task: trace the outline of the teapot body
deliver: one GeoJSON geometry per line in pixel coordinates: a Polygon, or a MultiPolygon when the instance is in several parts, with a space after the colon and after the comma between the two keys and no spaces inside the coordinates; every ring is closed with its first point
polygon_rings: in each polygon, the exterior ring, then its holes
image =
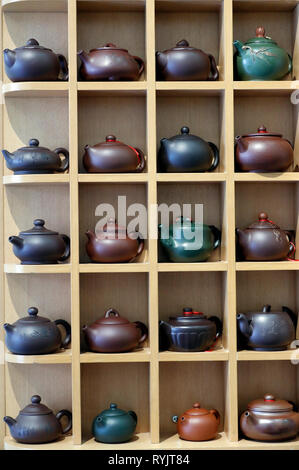
{"type": "Polygon", "coordinates": [[[92,426],[92,433],[96,441],[106,443],[120,443],[129,441],[133,436],[135,432],[137,423],[137,415],[132,411],[126,412],[118,409],[116,404],[111,404],[110,409],[102,411],[94,420],[92,426]]]}

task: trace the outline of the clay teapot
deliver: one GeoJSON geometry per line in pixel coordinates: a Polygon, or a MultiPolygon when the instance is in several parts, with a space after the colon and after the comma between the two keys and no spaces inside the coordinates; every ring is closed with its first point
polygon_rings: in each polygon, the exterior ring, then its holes
{"type": "Polygon", "coordinates": [[[177,431],[180,438],[184,440],[193,441],[207,441],[215,438],[217,435],[220,422],[220,413],[215,409],[208,410],[200,407],[200,405],[197,401],[193,406],[194,407],[186,411],[180,416],[173,416],[172,421],[177,424],[177,431]]]}
{"type": "Polygon", "coordinates": [[[5,70],[8,77],[12,82],[31,81],[43,81],[68,80],[68,65],[65,57],[60,54],[56,54],[50,49],[39,45],[38,41],[35,39],[29,39],[25,46],[20,47],[13,50],[7,49],[4,50],[4,60],[5,70]]]}
{"type": "Polygon", "coordinates": [[[295,438],[299,431],[299,413],[295,412],[293,404],[288,401],[280,399],[276,399],[274,395],[266,394],[263,399],[257,399],[249,403],[247,409],[242,415],[240,421],[241,429],[245,436],[251,439],[259,441],[274,441],[276,442],[285,440],[295,438]]]}
{"type": "Polygon", "coordinates": [[[157,80],[182,81],[195,81],[218,80],[219,74],[215,59],[211,54],[207,54],[200,49],[189,46],[189,42],[184,39],[177,43],[175,47],[161,52],[156,52],[157,80]]]}
{"type": "Polygon", "coordinates": [[[195,172],[212,171],[219,165],[219,151],[217,147],[214,143],[204,141],[203,139],[195,135],[189,134],[189,128],[185,126],[181,128],[181,134],[168,138],[161,139],[160,143],[160,147],[158,155],[158,162],[162,171],[169,172],[195,172]]]}
{"type": "Polygon", "coordinates": [[[207,261],[215,249],[220,246],[221,240],[221,232],[214,226],[194,222],[188,218],[178,217],[175,222],[168,227],[159,224],[159,241],[169,261],[176,262],[198,262],[207,261]]]}
{"type": "Polygon", "coordinates": [[[222,322],[218,317],[212,316],[208,318],[201,312],[195,311],[191,308],[184,308],[182,314],[178,316],[171,316],[168,321],[160,321],[160,348],[180,352],[198,352],[207,350],[222,333],[222,322]]]}
{"type": "Polygon", "coordinates": [[[57,148],[53,151],[50,150],[44,147],[40,147],[38,139],[30,139],[28,147],[23,147],[11,153],[6,150],[2,150],[2,153],[6,161],[7,168],[13,171],[15,175],[30,174],[47,174],[57,172],[63,172],[67,170],[69,166],[69,152],[64,148],[57,148]],[[65,157],[62,161],[61,159],[61,154],[65,157]]]}
{"type": "Polygon", "coordinates": [[[38,264],[55,264],[67,260],[70,255],[70,240],[68,236],[64,234],[59,234],[44,227],[45,221],[42,219],[34,219],[34,227],[26,231],[19,232],[19,236],[10,236],[8,240],[13,246],[13,251],[16,257],[20,259],[21,264],[33,265],[38,264]]]}
{"type": "Polygon", "coordinates": [[[239,313],[237,316],[238,336],[239,344],[249,349],[260,351],[279,351],[287,349],[295,338],[296,327],[297,323],[297,316],[289,308],[284,306],[280,312],[271,312],[271,305],[265,305],[260,312],[239,313]]]}
{"type": "Polygon", "coordinates": [[[93,420],[92,431],[96,441],[106,443],[120,443],[128,441],[132,438],[135,432],[137,424],[137,414],[133,411],[126,411],[119,409],[115,403],[111,403],[109,409],[104,410],[93,420]]]}
{"type": "Polygon", "coordinates": [[[121,81],[119,80],[131,81],[139,79],[144,69],[144,61],[139,57],[130,55],[128,50],[120,48],[111,43],[107,43],[105,46],[90,50],[88,54],[81,49],[78,53],[82,63],[79,70],[80,77],[84,80],[98,80],[121,81]]]}
{"type": "Polygon", "coordinates": [[[238,247],[239,253],[243,260],[248,261],[267,261],[284,260],[295,250],[295,246],[290,240],[293,235],[289,232],[283,230],[277,225],[269,219],[267,213],[261,212],[259,215],[259,221],[252,224],[247,229],[237,229],[238,247]]]}
{"type": "Polygon", "coordinates": [[[91,261],[102,263],[117,263],[130,262],[134,260],[142,253],[144,246],[144,241],[137,232],[127,234],[126,228],[121,226],[117,225],[114,219],[110,218],[107,223],[100,232],[96,234],[89,230],[86,233],[88,240],[86,244],[86,251],[91,261]]]}
{"type": "Polygon", "coordinates": [[[72,427],[72,415],[70,411],[66,410],[61,410],[55,415],[48,407],[41,403],[41,398],[38,394],[31,397],[31,404],[28,405],[21,411],[16,419],[8,416],[4,417],[5,423],[9,426],[12,437],[18,442],[26,444],[41,444],[51,442],[57,440],[63,435],[68,433],[72,427]],[[62,428],[61,421],[62,417],[67,417],[67,424],[65,428],[62,428]]]}
{"type": "Polygon", "coordinates": [[[117,140],[115,136],[111,135],[106,136],[106,141],[97,144],[91,147],[88,145],[85,146],[85,152],[83,158],[83,165],[87,172],[94,173],[111,173],[140,172],[144,170],[145,166],[145,158],[142,151],[129,145],[123,143],[117,140]]]}
{"type": "Polygon", "coordinates": [[[238,40],[233,43],[236,49],[236,52],[234,56],[234,64],[236,79],[239,80],[259,81],[268,80],[279,80],[292,71],[292,58],[285,50],[278,46],[276,42],[266,35],[264,27],[257,27],[256,32],[256,37],[250,39],[244,43],[238,40]]]}
{"type": "Polygon", "coordinates": [[[148,334],[148,328],[141,322],[137,321],[132,323],[124,317],[121,317],[116,309],[111,308],[105,312],[104,317],[97,319],[94,323],[89,326],[84,325],[82,329],[84,333],[86,342],[91,351],[99,353],[118,353],[131,351],[136,348],[141,346],[146,339],[148,334]]]}
{"type": "Polygon", "coordinates": [[[235,156],[237,171],[256,172],[282,172],[287,170],[293,162],[294,158],[294,151],[291,143],[287,140],[282,138],[282,135],[269,132],[267,130],[264,126],[260,126],[255,134],[251,134],[239,136],[236,137],[235,156]]]}
{"type": "Polygon", "coordinates": [[[28,312],[29,316],[20,319],[11,325],[7,323],[3,325],[6,333],[5,342],[9,351],[15,354],[26,355],[37,355],[54,353],[60,348],[64,348],[71,342],[71,326],[64,320],[60,319],[53,322],[47,318],[38,316],[38,309],[35,307],[29,307],[28,312]],[[63,341],[58,325],[63,326],[66,332],[66,336],[63,341]]]}

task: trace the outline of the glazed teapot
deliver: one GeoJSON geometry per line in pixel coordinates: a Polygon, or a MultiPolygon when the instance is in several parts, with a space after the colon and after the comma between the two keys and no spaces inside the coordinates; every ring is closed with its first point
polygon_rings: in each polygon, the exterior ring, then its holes
{"type": "Polygon", "coordinates": [[[111,43],[107,43],[105,46],[90,50],[88,54],[81,49],[78,53],[82,63],[79,70],[80,77],[84,80],[105,80],[114,81],[123,80],[130,81],[139,79],[144,69],[144,62],[140,57],[130,55],[128,50],[120,48],[111,43]]]}
{"type": "Polygon", "coordinates": [[[292,58],[285,50],[278,46],[276,42],[269,37],[265,35],[265,29],[262,27],[257,27],[256,32],[256,37],[250,39],[244,43],[238,40],[233,43],[236,49],[234,60],[235,74],[238,80],[260,81],[267,80],[279,80],[292,71],[292,58]]]}
{"type": "Polygon", "coordinates": [[[235,156],[237,171],[256,172],[282,172],[287,170],[292,165],[294,158],[294,152],[292,144],[287,140],[282,138],[282,134],[276,134],[268,131],[264,126],[260,126],[257,131],[257,133],[239,136],[236,137],[235,156]]]}
{"type": "Polygon", "coordinates": [[[4,60],[5,70],[8,77],[12,82],[31,81],[43,81],[68,80],[68,67],[66,59],[63,55],[54,53],[51,49],[42,46],[41,47],[36,39],[29,39],[25,46],[20,47],[13,50],[7,49],[4,50],[4,60]]]}
{"type": "Polygon", "coordinates": [[[168,227],[164,226],[161,223],[158,227],[159,231],[159,242],[169,261],[176,262],[200,262],[207,261],[215,249],[220,246],[221,240],[221,233],[215,226],[198,223],[193,222],[190,218],[178,217],[173,224],[168,227]]]}
{"type": "Polygon", "coordinates": [[[222,333],[222,322],[218,317],[212,316],[208,318],[201,312],[195,311],[191,308],[184,308],[182,314],[177,316],[171,316],[168,321],[160,320],[160,349],[166,349],[179,352],[198,352],[207,350],[222,333]]]}
{"type": "Polygon", "coordinates": [[[90,230],[85,233],[88,239],[86,246],[86,251],[91,261],[102,263],[116,263],[131,262],[137,258],[142,253],[144,246],[144,241],[139,233],[136,232],[128,234],[125,227],[117,225],[114,219],[110,218],[107,223],[103,228],[103,229],[96,234],[90,230]]]}
{"type": "Polygon", "coordinates": [[[237,316],[238,335],[239,344],[242,348],[242,344],[246,348],[258,351],[279,351],[287,349],[294,339],[296,334],[297,316],[287,307],[283,306],[281,312],[271,312],[271,305],[265,305],[260,312],[239,313],[237,316]]]}
{"type": "Polygon", "coordinates": [[[299,431],[299,413],[294,411],[294,405],[288,401],[280,399],[276,399],[274,395],[270,394],[266,394],[263,399],[257,399],[249,403],[247,409],[242,415],[240,421],[241,429],[245,436],[251,439],[259,441],[273,441],[277,442],[295,438],[299,431]]]}
{"type": "Polygon", "coordinates": [[[6,150],[2,150],[2,153],[6,161],[7,168],[13,171],[15,175],[30,174],[47,174],[55,172],[63,172],[67,170],[69,166],[69,152],[64,148],[57,148],[53,151],[50,150],[44,147],[40,147],[38,139],[30,139],[28,147],[23,147],[11,153],[6,150]],[[60,156],[62,154],[65,158],[62,160],[60,156]]]}
{"type": "Polygon", "coordinates": [[[219,165],[219,151],[217,147],[214,143],[204,141],[203,139],[195,135],[189,133],[189,128],[185,126],[181,128],[181,134],[168,138],[161,139],[160,143],[160,147],[158,155],[158,162],[162,171],[169,172],[195,172],[212,171],[219,165]]]}
{"type": "Polygon", "coordinates": [[[60,319],[53,322],[47,318],[38,316],[38,309],[35,307],[29,307],[28,312],[29,316],[20,319],[11,325],[7,323],[3,325],[6,333],[5,342],[9,351],[15,354],[26,355],[38,355],[54,353],[60,348],[64,348],[71,342],[71,326],[64,320],[60,319]],[[58,326],[59,325],[63,326],[66,332],[64,341],[58,326]]]}
{"type": "Polygon", "coordinates": [[[184,39],[177,43],[175,47],[161,52],[156,52],[157,80],[182,81],[193,81],[218,80],[219,74],[215,59],[211,54],[207,54],[200,49],[189,46],[189,42],[184,39]]]}
{"type": "Polygon", "coordinates": [[[106,141],[99,143],[92,147],[88,145],[85,146],[85,152],[83,158],[83,164],[88,173],[113,173],[140,172],[144,170],[145,166],[145,158],[142,151],[129,145],[123,143],[117,140],[115,136],[111,135],[106,136],[106,141]]]}
{"type": "Polygon", "coordinates": [[[106,443],[120,443],[128,441],[132,438],[135,432],[137,424],[137,414],[133,411],[126,411],[119,409],[115,403],[111,403],[109,409],[104,410],[93,420],[92,431],[96,441],[106,443]]]}
{"type": "Polygon", "coordinates": [[[66,410],[61,410],[55,415],[48,407],[41,403],[41,398],[38,394],[31,397],[31,404],[28,405],[21,411],[16,419],[8,416],[4,417],[5,423],[9,426],[11,435],[17,442],[28,444],[39,444],[51,442],[57,440],[63,435],[68,433],[72,427],[72,415],[70,411],[66,410]],[[63,416],[67,418],[67,424],[63,429],[60,422],[63,416]]]}
{"type": "Polygon", "coordinates": [[[196,402],[191,409],[187,410],[180,416],[173,416],[172,421],[177,424],[177,431],[180,438],[184,440],[193,441],[207,441],[213,439],[217,436],[220,422],[220,413],[215,409],[208,410],[200,407],[200,403],[196,402]]]}
{"type": "Polygon", "coordinates": [[[266,261],[285,260],[295,249],[295,245],[290,240],[292,235],[291,232],[283,230],[277,225],[269,219],[267,213],[261,212],[259,215],[259,220],[245,229],[237,229],[237,238],[239,253],[243,260],[248,261],[266,261]]]}
{"type": "Polygon", "coordinates": [[[16,257],[20,259],[21,264],[33,265],[38,264],[55,264],[67,260],[70,255],[70,240],[68,236],[64,234],[59,234],[44,227],[45,221],[42,219],[34,219],[34,227],[26,231],[19,232],[19,236],[10,236],[8,240],[13,246],[13,251],[16,257]]]}
{"type": "Polygon", "coordinates": [[[85,325],[82,327],[88,347],[91,351],[99,353],[118,353],[131,351],[136,348],[140,347],[146,339],[148,335],[148,329],[144,323],[137,321],[132,323],[124,317],[121,317],[116,309],[111,308],[105,312],[104,317],[97,319],[94,323],[89,326],[85,325]]]}

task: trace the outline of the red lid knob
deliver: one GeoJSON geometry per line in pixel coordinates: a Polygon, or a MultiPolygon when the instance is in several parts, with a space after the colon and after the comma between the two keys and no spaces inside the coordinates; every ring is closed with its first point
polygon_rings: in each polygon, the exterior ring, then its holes
{"type": "Polygon", "coordinates": [[[261,27],[257,27],[256,30],[256,37],[265,37],[265,31],[264,27],[260,26],[261,27]]]}
{"type": "Polygon", "coordinates": [[[274,396],[270,394],[266,394],[265,396],[264,394],[264,401],[267,402],[272,402],[276,401],[275,397],[274,396]]]}
{"type": "Polygon", "coordinates": [[[268,220],[268,214],[264,212],[261,212],[259,215],[259,221],[268,220]]]}
{"type": "Polygon", "coordinates": [[[258,133],[267,133],[267,131],[266,127],[262,125],[262,127],[261,125],[258,129],[258,133]]]}
{"type": "Polygon", "coordinates": [[[113,135],[110,135],[106,136],[106,142],[116,141],[116,137],[113,135]]]}

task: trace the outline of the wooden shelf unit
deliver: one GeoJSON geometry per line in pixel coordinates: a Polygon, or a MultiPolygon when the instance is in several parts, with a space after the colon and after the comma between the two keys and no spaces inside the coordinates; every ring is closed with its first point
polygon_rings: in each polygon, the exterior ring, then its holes
{"type": "MultiPolygon", "coordinates": [[[[263,209],[282,227],[299,231],[299,172],[269,175],[236,173],[234,166],[234,135],[255,131],[263,123],[275,132],[280,131],[295,144],[295,161],[299,164],[299,135],[298,106],[291,103],[291,94],[299,88],[299,82],[290,78],[276,82],[237,82],[233,76],[233,38],[244,40],[254,35],[254,27],[260,24],[294,57],[294,76],[299,77],[299,0],[2,0],[2,48],[20,46],[31,36],[66,56],[69,64],[69,82],[11,83],[3,72],[2,98],[4,102],[0,136],[1,147],[12,151],[24,145],[33,137],[49,148],[64,146],[70,150],[70,168],[68,174],[13,176],[4,163],[0,165],[3,228],[0,255],[4,268],[0,275],[1,321],[14,322],[33,304],[50,319],[64,318],[72,324],[72,344],[70,349],[50,356],[15,356],[2,348],[0,366],[0,416],[17,414],[36,392],[54,410],[69,408],[73,413],[73,434],[52,444],[37,446],[40,450],[163,449],[299,449],[299,440],[275,444],[243,440],[238,430],[239,416],[249,401],[270,391],[299,405],[299,387],[298,350],[275,352],[237,351],[236,312],[257,309],[267,302],[276,308],[286,305],[298,312],[299,262],[252,263],[235,262],[235,227],[249,225],[263,209]],[[96,206],[101,202],[115,202],[118,194],[127,196],[127,200],[149,205],[164,202],[193,202],[204,203],[204,220],[222,229],[222,246],[207,263],[169,263],[158,255],[157,240],[147,240],[143,256],[135,263],[106,265],[90,263],[84,251],[85,230],[94,227],[96,206]],[[221,340],[211,352],[181,354],[168,351],[158,352],[158,321],[189,305],[222,319],[224,328],[221,340]],[[178,133],[183,124],[220,147],[221,163],[213,174],[166,174],[157,172],[156,157],[160,138],[178,133]],[[149,326],[149,338],[144,349],[125,354],[98,355],[84,350],[81,327],[101,315],[112,305],[130,320],[141,320],[149,326]],[[145,58],[147,69],[139,82],[78,82],[77,50],[103,44],[112,41],[145,58]],[[155,51],[171,47],[183,37],[215,56],[220,72],[220,82],[155,82],[155,51]],[[36,217],[46,218],[46,226],[71,235],[71,256],[66,264],[22,267],[13,254],[8,236],[29,228],[36,217]],[[83,146],[101,141],[111,131],[121,140],[143,149],[147,158],[146,170],[143,174],[95,175],[85,173],[82,164],[83,146]],[[136,438],[129,442],[115,446],[96,443],[91,435],[91,420],[113,400],[126,409],[135,409],[139,419],[136,438]],[[181,441],[170,418],[199,400],[204,407],[217,407],[222,415],[218,439],[200,443],[181,441]]],[[[0,447],[13,450],[38,448],[15,443],[2,423],[0,427],[0,447]]],[[[148,226],[153,227],[159,222],[150,214],[148,226]]],[[[5,338],[0,327],[0,340],[5,338]]]]}

